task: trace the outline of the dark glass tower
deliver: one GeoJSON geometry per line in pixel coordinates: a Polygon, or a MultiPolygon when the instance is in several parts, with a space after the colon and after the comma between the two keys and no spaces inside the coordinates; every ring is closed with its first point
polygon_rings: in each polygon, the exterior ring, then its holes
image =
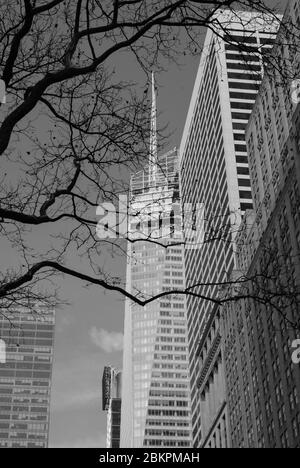
{"type": "Polygon", "coordinates": [[[16,308],[13,312],[0,311],[0,340],[5,349],[0,364],[0,448],[46,448],[48,445],[50,398],[54,337],[55,315],[53,310],[39,305],[33,307],[31,312],[16,308]]]}

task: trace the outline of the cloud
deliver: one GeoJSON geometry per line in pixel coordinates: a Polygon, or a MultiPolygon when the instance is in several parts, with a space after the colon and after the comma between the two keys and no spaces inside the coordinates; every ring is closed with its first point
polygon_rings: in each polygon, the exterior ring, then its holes
{"type": "Polygon", "coordinates": [[[102,349],[104,352],[109,353],[115,352],[123,350],[123,334],[116,332],[110,332],[104,329],[97,329],[96,327],[92,327],[89,332],[91,340],[92,340],[93,344],[102,349]]]}

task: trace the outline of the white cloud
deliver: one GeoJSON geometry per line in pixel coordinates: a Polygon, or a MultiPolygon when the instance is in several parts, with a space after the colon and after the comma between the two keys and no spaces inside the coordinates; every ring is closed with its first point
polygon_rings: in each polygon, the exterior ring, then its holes
{"type": "Polygon", "coordinates": [[[92,341],[97,347],[101,348],[104,352],[109,353],[120,351],[122,351],[123,347],[123,334],[116,332],[110,332],[104,329],[97,329],[96,327],[92,327],[89,333],[92,341]]]}

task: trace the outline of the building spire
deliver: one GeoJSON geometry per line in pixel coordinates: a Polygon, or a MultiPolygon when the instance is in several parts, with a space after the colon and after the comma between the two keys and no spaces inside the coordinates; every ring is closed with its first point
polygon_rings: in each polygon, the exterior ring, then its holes
{"type": "Polygon", "coordinates": [[[151,118],[150,141],[149,167],[149,185],[155,185],[157,169],[157,159],[158,155],[157,142],[157,111],[156,96],[155,79],[154,72],[152,72],[152,95],[151,118]]]}

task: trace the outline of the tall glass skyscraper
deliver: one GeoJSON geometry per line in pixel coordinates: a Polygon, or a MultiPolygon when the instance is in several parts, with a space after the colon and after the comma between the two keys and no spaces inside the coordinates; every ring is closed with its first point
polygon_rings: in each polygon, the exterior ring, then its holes
{"type": "Polygon", "coordinates": [[[55,318],[54,311],[40,305],[34,305],[31,312],[26,311],[20,307],[13,310],[15,311],[0,310],[0,338],[5,345],[6,357],[0,365],[0,448],[46,448],[48,444],[50,400],[55,318]]]}
{"type": "MultiPolygon", "coordinates": [[[[144,308],[127,300],[125,312],[121,432],[121,447],[190,447],[191,443],[189,383],[187,344],[186,299],[181,295],[168,295],[161,299],[149,304],[144,308]]],[[[145,169],[132,177],[131,184],[130,203],[131,221],[129,230],[133,238],[141,240],[128,244],[127,289],[139,297],[147,298],[174,288],[182,290],[185,284],[184,271],[184,249],[180,238],[176,239],[175,223],[180,224],[180,208],[177,151],[173,150],[161,157],[157,157],[156,141],[156,112],[154,82],[153,85],[152,125],[149,164],[145,169]]]]}
{"type": "MultiPolygon", "coordinates": [[[[196,208],[199,203],[204,204],[206,221],[204,242],[196,248],[186,251],[186,281],[188,287],[200,283],[207,286],[194,288],[194,292],[210,298],[218,296],[220,289],[217,284],[227,279],[234,266],[234,238],[240,224],[241,218],[247,209],[253,208],[249,169],[245,139],[245,130],[259,87],[263,71],[262,51],[270,48],[276,36],[278,25],[275,18],[263,17],[256,13],[238,12],[234,14],[226,11],[219,12],[216,22],[220,25],[218,34],[208,30],[186,122],[180,149],[180,163],[183,203],[190,203],[196,208]]],[[[209,369],[207,377],[208,386],[218,380],[218,374],[208,361],[211,357],[208,353],[204,361],[200,361],[199,354],[204,330],[214,308],[213,302],[188,297],[188,331],[190,362],[193,438],[195,447],[203,445],[203,436],[201,428],[201,395],[198,387],[202,369],[209,369]]]]}

